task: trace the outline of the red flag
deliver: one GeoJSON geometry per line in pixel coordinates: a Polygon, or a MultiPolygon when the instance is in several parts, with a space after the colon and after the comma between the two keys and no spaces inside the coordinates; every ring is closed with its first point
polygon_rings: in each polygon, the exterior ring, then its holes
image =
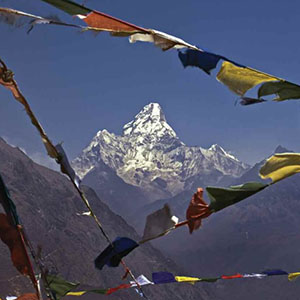
{"type": "Polygon", "coordinates": [[[27,253],[21,229],[19,226],[15,227],[11,222],[9,218],[4,214],[0,213],[0,239],[9,247],[11,254],[11,259],[14,265],[19,272],[24,275],[29,276],[35,288],[37,289],[37,284],[36,280],[30,260],[27,253]]]}
{"type": "Polygon", "coordinates": [[[130,288],[131,286],[131,284],[122,284],[118,286],[117,287],[108,289],[109,290],[105,293],[108,295],[109,295],[114,292],[118,290],[123,289],[130,288]]]}
{"type": "Polygon", "coordinates": [[[28,293],[26,294],[24,294],[18,297],[16,300],[39,300],[36,294],[28,293]]]}
{"type": "Polygon", "coordinates": [[[243,278],[244,276],[238,273],[238,274],[226,276],[227,275],[222,275],[221,278],[224,279],[230,279],[243,278]]]}
{"type": "Polygon", "coordinates": [[[190,233],[191,233],[195,230],[199,229],[201,225],[201,220],[204,218],[208,217],[212,212],[209,207],[205,202],[203,199],[203,190],[202,188],[198,188],[196,193],[193,196],[188,208],[186,212],[186,216],[188,223],[190,233]]]}
{"type": "Polygon", "coordinates": [[[92,12],[87,15],[87,16],[83,18],[84,22],[85,22],[91,27],[99,28],[100,30],[116,32],[130,33],[143,32],[148,33],[148,30],[130,23],[124,21],[116,18],[97,11],[92,11],[92,12]]]}

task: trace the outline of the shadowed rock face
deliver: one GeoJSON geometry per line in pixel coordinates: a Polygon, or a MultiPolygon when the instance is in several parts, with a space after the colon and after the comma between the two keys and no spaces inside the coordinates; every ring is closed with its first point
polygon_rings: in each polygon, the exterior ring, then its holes
{"type": "Polygon", "coordinates": [[[233,156],[217,145],[212,145],[209,149],[187,146],[178,138],[175,132],[167,122],[159,103],[151,103],[143,108],[123,129],[123,135],[119,136],[104,130],[98,132],[91,142],[82,152],[80,156],[73,161],[73,165],[78,174],[83,178],[83,182],[95,189],[98,195],[118,213],[129,215],[133,210],[159,199],[169,198],[189,189],[192,185],[200,179],[207,184],[219,182],[225,177],[237,178],[249,168],[233,156]],[[126,195],[115,196],[115,192],[121,188],[126,195]],[[113,184],[107,190],[106,185],[108,177],[113,184]],[[118,206],[118,202],[124,202],[129,205],[118,206]],[[106,194],[110,190],[110,196],[106,194]]]}
{"type": "MultiPolygon", "coordinates": [[[[113,268],[105,268],[100,272],[94,268],[94,258],[108,245],[94,222],[90,217],[76,215],[86,209],[67,178],[56,172],[36,164],[17,148],[13,148],[0,139],[0,172],[16,204],[20,218],[35,249],[39,243],[42,247],[45,263],[51,270],[59,272],[67,279],[73,281],[79,281],[87,287],[108,288],[127,282],[121,279],[124,272],[123,267],[113,268]]],[[[170,259],[166,259],[160,252],[148,244],[140,247],[135,250],[124,259],[137,276],[143,274],[151,279],[151,272],[167,270],[176,273],[184,273],[170,259]]],[[[141,239],[134,230],[119,216],[115,214],[100,200],[92,189],[85,187],[85,191],[90,203],[110,237],[125,236],[137,240],[141,239]]],[[[32,292],[32,288],[28,279],[19,275],[12,265],[7,247],[0,242],[0,297],[4,298],[8,295],[17,295],[27,292],[32,292]]],[[[200,286],[194,287],[172,284],[144,289],[149,299],[198,299],[208,299],[208,293],[200,286]]],[[[118,291],[115,295],[111,295],[109,299],[141,299],[133,289],[118,291]]],[[[107,296],[89,294],[81,299],[96,299],[107,296]]]]}

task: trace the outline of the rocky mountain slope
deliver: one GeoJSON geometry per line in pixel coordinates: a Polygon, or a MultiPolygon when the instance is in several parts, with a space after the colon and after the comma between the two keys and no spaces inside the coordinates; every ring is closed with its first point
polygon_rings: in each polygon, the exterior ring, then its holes
{"type": "MultiPolygon", "coordinates": [[[[95,258],[107,245],[92,219],[86,216],[77,215],[86,209],[67,178],[56,172],[36,164],[17,148],[13,148],[0,139],[0,172],[16,204],[20,218],[34,247],[41,244],[46,265],[52,270],[59,272],[68,280],[79,281],[87,286],[101,288],[113,287],[128,281],[120,279],[124,273],[123,267],[113,268],[105,267],[102,271],[96,270],[93,262],[95,258]]],[[[125,260],[136,275],[143,274],[150,279],[152,271],[159,271],[168,270],[175,273],[184,273],[174,262],[166,258],[149,244],[145,244],[128,255],[125,260]]],[[[0,297],[4,299],[8,295],[17,295],[24,292],[31,292],[32,288],[29,281],[18,273],[12,265],[8,248],[0,241],[0,297]]],[[[86,187],[85,191],[92,207],[112,239],[118,236],[126,236],[137,240],[141,239],[134,230],[121,217],[116,215],[100,200],[92,189],[86,187]]],[[[173,299],[177,300],[184,299],[208,299],[208,295],[201,285],[194,287],[174,284],[144,288],[149,299],[173,299]]],[[[109,298],[114,299],[141,299],[134,289],[118,291],[109,298]]],[[[80,298],[90,300],[109,297],[109,296],[88,294],[80,298]]]]}
{"type": "Polygon", "coordinates": [[[241,176],[249,167],[217,145],[212,145],[209,149],[187,146],[179,139],[174,131],[167,122],[163,112],[158,103],[151,103],[146,106],[128,123],[123,128],[123,135],[119,136],[104,130],[99,131],[88,146],[84,149],[80,156],[73,161],[73,165],[77,173],[83,178],[83,182],[93,187],[103,200],[119,213],[130,214],[133,208],[125,208],[133,202],[136,208],[152,202],[158,199],[169,198],[191,188],[197,182],[208,184],[217,183],[229,177],[234,178],[241,176]],[[118,192],[122,189],[124,195],[118,192]],[[109,188],[105,187],[108,182],[109,188]]]}

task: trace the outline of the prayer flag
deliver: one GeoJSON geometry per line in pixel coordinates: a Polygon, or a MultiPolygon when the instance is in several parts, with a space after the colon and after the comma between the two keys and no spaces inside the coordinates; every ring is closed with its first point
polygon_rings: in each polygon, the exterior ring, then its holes
{"type": "Polygon", "coordinates": [[[139,243],[142,243],[159,237],[168,234],[170,230],[172,230],[176,224],[176,219],[178,220],[176,217],[172,216],[171,211],[169,205],[165,204],[163,208],[156,211],[147,216],[147,218],[143,236],[143,240],[139,243]]]}
{"type": "Polygon", "coordinates": [[[193,284],[195,284],[195,282],[201,281],[201,279],[196,277],[192,277],[180,276],[175,276],[175,280],[178,282],[185,282],[193,284]]]}
{"type": "Polygon", "coordinates": [[[168,283],[177,282],[173,274],[168,272],[154,272],[156,273],[152,273],[152,280],[155,284],[159,284],[168,283]]]}
{"type": "Polygon", "coordinates": [[[85,7],[80,5],[75,2],[68,0],[41,0],[56,7],[57,8],[62,10],[71,15],[83,15],[87,14],[91,12],[91,10],[85,7]]]}
{"type": "Polygon", "coordinates": [[[264,179],[271,178],[273,183],[277,182],[290,176],[300,172],[300,153],[278,153],[269,158],[262,167],[259,172],[260,177],[264,179]]]}
{"type": "Polygon", "coordinates": [[[141,27],[137,26],[103,13],[96,11],[90,9],[80,5],[75,2],[68,0],[41,0],[48,3],[62,10],[71,15],[76,15],[91,27],[96,28],[100,30],[118,33],[126,33],[131,34],[139,32],[148,32],[147,30],[141,27]]]}
{"type": "Polygon", "coordinates": [[[190,49],[186,49],[186,50],[177,52],[183,66],[186,67],[188,66],[197,67],[201,69],[206,73],[210,75],[211,70],[214,69],[221,58],[221,56],[212,53],[190,49]]]}
{"type": "Polygon", "coordinates": [[[279,269],[275,269],[273,270],[266,270],[261,273],[268,275],[267,276],[283,275],[287,275],[289,274],[285,271],[279,269]]]}
{"type": "Polygon", "coordinates": [[[203,190],[202,188],[198,188],[196,193],[194,194],[186,212],[186,216],[188,223],[189,230],[190,234],[195,230],[199,229],[201,225],[202,219],[208,217],[212,212],[209,206],[207,205],[203,199],[203,190]]]}
{"type": "Polygon", "coordinates": [[[258,103],[266,102],[268,100],[254,98],[246,97],[241,97],[241,99],[240,104],[244,106],[249,105],[255,104],[258,103]]]}
{"type": "Polygon", "coordinates": [[[288,279],[289,281],[293,281],[297,279],[300,275],[300,272],[296,272],[294,273],[289,273],[288,275],[288,279]]]}
{"type": "Polygon", "coordinates": [[[126,289],[131,287],[131,284],[122,284],[114,288],[109,288],[106,293],[108,295],[109,295],[121,289],[126,289]]]}
{"type": "Polygon", "coordinates": [[[249,274],[243,274],[243,277],[246,278],[254,278],[263,279],[261,278],[268,276],[265,274],[256,273],[253,273],[249,274]]]}
{"type": "Polygon", "coordinates": [[[80,178],[77,175],[74,170],[71,166],[69,162],[68,158],[62,146],[62,144],[59,144],[55,146],[55,147],[59,155],[58,162],[60,164],[61,168],[61,172],[69,176],[74,182],[79,189],[80,182],[80,178]]]}
{"type": "Polygon", "coordinates": [[[194,49],[198,51],[202,51],[202,50],[193,45],[190,44],[181,39],[176,37],[157,30],[149,29],[149,32],[145,34],[138,33],[134,34],[129,37],[129,41],[130,43],[134,43],[138,41],[143,42],[150,42],[164,51],[168,50],[172,48],[180,49],[183,48],[187,48],[194,49]]]}
{"type": "Polygon", "coordinates": [[[117,267],[119,264],[122,258],[128,254],[137,247],[139,246],[135,241],[129,238],[125,237],[117,237],[112,243],[112,245],[110,245],[103,251],[101,253],[95,260],[95,267],[100,270],[106,265],[110,267],[117,267]]]}
{"type": "Polygon", "coordinates": [[[57,275],[47,274],[46,277],[47,282],[51,291],[55,296],[57,300],[59,300],[63,297],[69,292],[76,288],[78,285],[79,287],[79,283],[75,283],[67,281],[60,276],[57,275]]]}
{"type": "Polygon", "coordinates": [[[243,278],[243,275],[238,273],[239,274],[231,275],[226,276],[228,275],[223,275],[222,274],[221,279],[232,279],[243,278]]]}
{"type": "Polygon", "coordinates": [[[10,196],[8,189],[7,190],[6,186],[0,174],[0,202],[3,207],[6,214],[9,219],[10,217],[11,222],[15,225],[19,225],[19,216],[18,218],[16,207],[10,196]]]}
{"type": "Polygon", "coordinates": [[[141,275],[137,277],[136,280],[136,281],[135,283],[135,281],[130,281],[131,287],[136,287],[137,285],[136,282],[139,284],[141,286],[145,285],[154,284],[153,282],[152,282],[147,278],[143,275],[141,275]]]}
{"type": "Polygon", "coordinates": [[[242,96],[250,89],[262,83],[270,81],[280,80],[280,79],[271,75],[263,73],[259,71],[246,67],[241,67],[234,64],[228,61],[224,61],[220,70],[217,76],[217,80],[218,80],[227,86],[230,90],[239,95],[242,96]]]}
{"type": "Polygon", "coordinates": [[[206,190],[211,201],[209,207],[212,211],[216,212],[228,206],[232,205],[245,199],[266,188],[269,184],[264,184],[257,182],[250,182],[235,186],[230,186],[229,188],[215,187],[207,187],[206,190]]]}
{"type": "Polygon", "coordinates": [[[268,95],[276,94],[278,96],[273,99],[273,101],[283,101],[289,99],[299,99],[300,97],[300,86],[296,84],[283,80],[279,80],[281,81],[273,82],[267,82],[263,84],[262,85],[259,89],[258,92],[258,96],[260,97],[268,95]]]}
{"type": "Polygon", "coordinates": [[[26,293],[28,294],[24,294],[20,296],[17,298],[15,299],[18,300],[39,300],[39,299],[36,294],[30,293],[26,293]]]}

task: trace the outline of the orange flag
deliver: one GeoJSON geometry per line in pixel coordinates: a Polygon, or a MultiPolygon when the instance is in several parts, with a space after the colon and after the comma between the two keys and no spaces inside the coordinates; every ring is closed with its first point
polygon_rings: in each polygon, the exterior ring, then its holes
{"type": "Polygon", "coordinates": [[[39,300],[36,294],[28,293],[26,294],[24,294],[18,297],[16,300],[39,300]]]}
{"type": "Polygon", "coordinates": [[[98,28],[99,30],[115,32],[116,33],[120,32],[121,33],[128,33],[130,34],[140,32],[148,33],[148,30],[147,30],[143,28],[127,22],[108,15],[97,11],[93,11],[86,16],[79,17],[81,18],[91,27],[98,28]]]}
{"type": "Polygon", "coordinates": [[[9,217],[2,213],[0,213],[0,239],[7,245],[10,250],[11,254],[11,259],[14,265],[19,272],[23,275],[29,276],[35,288],[37,289],[37,282],[33,270],[30,260],[28,256],[23,238],[21,231],[20,225],[14,226],[11,222],[9,217]]]}
{"type": "Polygon", "coordinates": [[[200,228],[202,219],[208,217],[212,212],[209,207],[203,199],[203,190],[202,188],[198,188],[196,193],[193,196],[188,208],[186,212],[186,216],[188,223],[190,233],[200,228]]]}

